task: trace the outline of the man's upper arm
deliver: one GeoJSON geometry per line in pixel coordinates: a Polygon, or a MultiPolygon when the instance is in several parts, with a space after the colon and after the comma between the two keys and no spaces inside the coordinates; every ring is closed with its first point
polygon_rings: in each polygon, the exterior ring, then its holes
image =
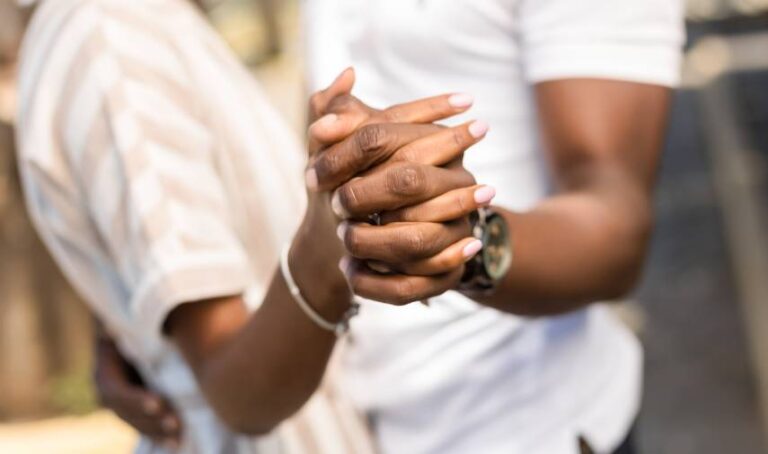
{"type": "Polygon", "coordinates": [[[670,90],[661,86],[611,80],[587,79],[572,79],[540,83],[536,87],[536,96],[543,140],[556,181],[563,187],[577,188],[590,182],[585,179],[594,178],[593,170],[595,166],[609,167],[619,173],[628,182],[649,193],[652,186],[664,135],[670,96],[670,90]]]}
{"type": "Polygon", "coordinates": [[[668,88],[677,84],[684,34],[682,1],[676,0],[586,0],[577,2],[566,0],[519,0],[519,39],[525,76],[535,87],[542,132],[555,174],[560,183],[567,184],[565,171],[577,174],[583,163],[606,162],[615,164],[648,186],[652,180],[664,129],[669,100],[668,88]]]}

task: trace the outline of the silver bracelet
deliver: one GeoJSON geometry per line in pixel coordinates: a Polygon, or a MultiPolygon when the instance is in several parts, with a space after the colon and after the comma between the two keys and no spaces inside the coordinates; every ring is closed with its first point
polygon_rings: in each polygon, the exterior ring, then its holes
{"type": "Polygon", "coordinates": [[[359,313],[359,304],[353,301],[350,307],[344,314],[341,321],[337,323],[331,323],[318,314],[306,300],[303,296],[291,273],[289,263],[289,254],[291,245],[289,242],[284,248],[281,255],[280,264],[281,272],[289,290],[295,301],[302,310],[316,325],[325,330],[333,332],[337,337],[341,337],[349,331],[350,320],[359,313]]]}

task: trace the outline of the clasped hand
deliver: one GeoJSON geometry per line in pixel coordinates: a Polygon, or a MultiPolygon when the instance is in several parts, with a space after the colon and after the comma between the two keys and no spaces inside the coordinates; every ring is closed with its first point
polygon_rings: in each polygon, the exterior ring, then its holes
{"type": "Polygon", "coordinates": [[[309,130],[310,156],[306,179],[312,200],[325,197],[338,222],[337,233],[343,244],[344,255],[339,264],[354,293],[360,296],[393,304],[404,304],[425,299],[457,287],[464,272],[464,264],[481,250],[483,244],[472,236],[468,215],[491,201],[495,194],[494,188],[477,184],[473,176],[462,165],[464,151],[485,137],[488,127],[484,122],[474,121],[453,127],[440,126],[433,123],[467,111],[473,102],[470,96],[458,94],[439,96],[394,106],[384,110],[372,109],[350,94],[355,74],[348,69],[327,89],[312,96],[310,111],[316,118],[309,130]]]}

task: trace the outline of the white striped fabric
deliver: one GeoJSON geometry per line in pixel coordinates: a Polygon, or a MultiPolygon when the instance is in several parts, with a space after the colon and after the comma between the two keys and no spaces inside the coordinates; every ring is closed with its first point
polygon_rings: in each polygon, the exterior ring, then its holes
{"type": "MultiPolygon", "coordinates": [[[[363,453],[373,452],[365,424],[328,385],[316,395],[299,415],[270,436],[257,440],[238,437],[222,427],[202,400],[192,375],[175,350],[162,339],[161,326],[169,311],[180,303],[246,292],[251,309],[262,299],[278,261],[279,251],[298,225],[304,204],[302,147],[269,105],[256,83],[193,7],[183,0],[49,0],[40,3],[23,46],[18,124],[19,159],[28,205],[37,228],[64,272],[153,386],[176,402],[186,423],[184,453],[363,453]]],[[[145,443],[146,452],[162,452],[160,447],[145,443]]]]}

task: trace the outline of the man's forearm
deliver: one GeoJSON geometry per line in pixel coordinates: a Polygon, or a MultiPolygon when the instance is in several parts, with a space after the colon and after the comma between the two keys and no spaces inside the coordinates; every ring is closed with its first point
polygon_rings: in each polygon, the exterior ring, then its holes
{"type": "Polygon", "coordinates": [[[530,211],[522,213],[499,209],[509,224],[514,256],[511,270],[491,296],[471,296],[488,305],[507,312],[530,316],[558,314],[573,310],[591,302],[619,298],[632,289],[641,269],[651,223],[651,214],[648,199],[642,192],[629,188],[608,186],[603,189],[569,192],[549,198],[530,211]]]}

